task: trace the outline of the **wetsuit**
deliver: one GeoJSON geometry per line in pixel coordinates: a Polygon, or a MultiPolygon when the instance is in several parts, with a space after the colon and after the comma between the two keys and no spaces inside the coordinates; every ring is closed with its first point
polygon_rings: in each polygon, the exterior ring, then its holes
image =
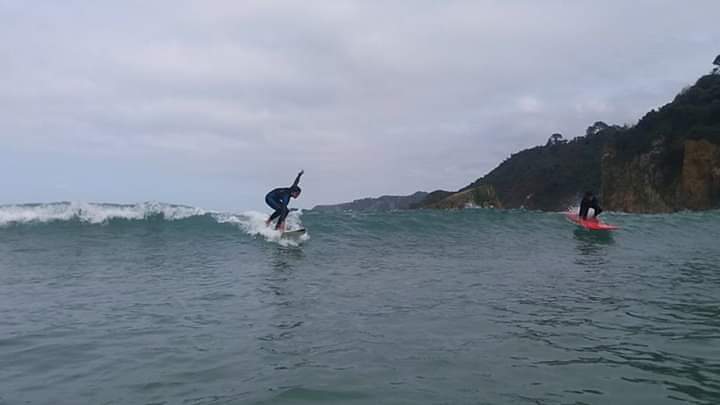
{"type": "Polygon", "coordinates": [[[268,221],[271,221],[278,218],[277,227],[284,223],[289,213],[288,205],[290,200],[291,194],[294,190],[299,191],[298,185],[302,172],[296,178],[292,186],[288,188],[275,188],[266,195],[265,200],[268,205],[275,210],[268,221]]]}
{"type": "Polygon", "coordinates": [[[589,209],[592,208],[594,211],[593,218],[597,217],[602,211],[599,205],[597,198],[594,196],[590,197],[584,197],[581,202],[579,213],[579,217],[586,221],[589,209]]]}

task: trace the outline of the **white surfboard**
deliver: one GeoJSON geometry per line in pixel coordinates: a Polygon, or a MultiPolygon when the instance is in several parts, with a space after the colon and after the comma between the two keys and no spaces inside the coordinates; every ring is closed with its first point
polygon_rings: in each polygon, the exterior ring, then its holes
{"type": "Polygon", "coordinates": [[[305,234],[306,233],[306,229],[302,228],[293,230],[287,231],[282,232],[282,237],[287,237],[291,238],[295,237],[299,237],[305,234]]]}

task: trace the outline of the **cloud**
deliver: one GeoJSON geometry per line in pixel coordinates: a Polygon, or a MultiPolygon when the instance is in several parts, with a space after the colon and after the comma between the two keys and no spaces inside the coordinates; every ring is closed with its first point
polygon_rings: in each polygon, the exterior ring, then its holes
{"type": "Polygon", "coordinates": [[[593,122],[623,123],[636,120],[645,111],[669,100],[678,90],[708,70],[720,37],[714,16],[720,14],[720,2],[699,0],[690,7],[671,1],[603,2],[397,1],[240,1],[129,1],[111,5],[75,0],[66,2],[0,3],[0,146],[30,160],[40,157],[71,174],[93,171],[107,174],[84,178],[87,183],[61,189],[50,186],[43,198],[43,177],[29,172],[21,185],[13,183],[12,198],[75,199],[62,191],[83,189],[82,198],[134,200],[174,198],[217,206],[260,206],[265,190],[289,182],[300,167],[307,169],[304,205],[332,202],[385,193],[409,193],[418,189],[459,188],[487,172],[511,153],[543,142],[554,131],[572,138],[593,122]],[[125,188],[108,193],[102,179],[109,178],[125,188]],[[204,190],[202,198],[190,190],[194,187],[204,190]]]}

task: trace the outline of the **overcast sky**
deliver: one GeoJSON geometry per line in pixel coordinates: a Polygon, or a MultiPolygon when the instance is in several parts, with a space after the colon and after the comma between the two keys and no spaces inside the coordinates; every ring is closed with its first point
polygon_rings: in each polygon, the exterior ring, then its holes
{"type": "Polygon", "coordinates": [[[304,168],[303,196],[292,205],[305,207],[385,194],[408,194],[418,190],[458,189],[490,171],[513,152],[545,142],[551,133],[560,132],[569,138],[583,134],[586,127],[599,119],[611,124],[635,123],[647,110],[662,105],[712,67],[711,62],[720,51],[720,1],[605,0],[389,1],[272,1],[194,1],[0,0],[0,203],[67,201],[136,202],[154,200],[236,211],[263,208],[263,196],[270,188],[289,185],[299,169],[304,168]]]}

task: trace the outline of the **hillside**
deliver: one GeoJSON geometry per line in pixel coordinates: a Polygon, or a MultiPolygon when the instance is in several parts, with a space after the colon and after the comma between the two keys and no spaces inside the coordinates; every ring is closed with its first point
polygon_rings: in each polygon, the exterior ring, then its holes
{"type": "Polygon", "coordinates": [[[429,194],[425,192],[420,191],[408,196],[383,196],[376,198],[367,198],[355,200],[351,202],[332,205],[317,205],[312,210],[384,210],[407,209],[418,204],[426,198],[429,194]]]}
{"type": "Polygon", "coordinates": [[[700,78],[696,84],[682,91],[672,102],[647,114],[633,127],[612,126],[598,122],[589,127],[585,134],[568,141],[554,135],[546,146],[539,146],[516,153],[489,173],[466,187],[441,199],[425,200],[416,206],[420,208],[461,208],[469,205],[546,210],[563,210],[577,203],[579,195],[586,190],[598,191],[607,209],[634,212],[668,212],[686,209],[707,209],[720,207],[720,74],[710,74],[700,78]]]}

